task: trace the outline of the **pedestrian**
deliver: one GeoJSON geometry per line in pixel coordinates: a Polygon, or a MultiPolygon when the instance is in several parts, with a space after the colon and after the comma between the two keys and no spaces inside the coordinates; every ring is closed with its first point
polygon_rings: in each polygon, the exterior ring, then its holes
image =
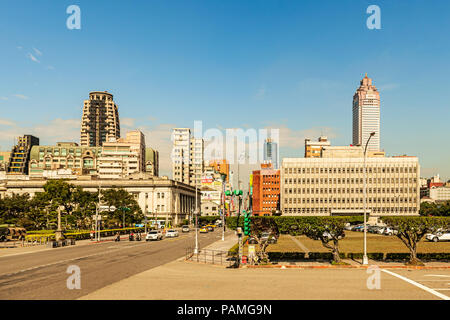
{"type": "Polygon", "coordinates": [[[90,235],[90,240],[92,241],[94,238],[94,232],[95,231],[91,230],[90,235]]]}

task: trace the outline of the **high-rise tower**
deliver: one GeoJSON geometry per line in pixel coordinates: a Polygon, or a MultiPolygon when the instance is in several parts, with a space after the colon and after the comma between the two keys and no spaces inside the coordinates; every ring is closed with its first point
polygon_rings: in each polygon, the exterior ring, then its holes
{"type": "Polygon", "coordinates": [[[367,140],[372,132],[376,133],[371,139],[368,145],[368,150],[376,151],[380,151],[380,96],[378,91],[374,85],[372,85],[372,79],[366,76],[360,81],[360,85],[353,97],[353,145],[360,145],[364,147],[367,140]]]}
{"type": "Polygon", "coordinates": [[[89,93],[89,100],[85,100],[83,110],[81,130],[81,146],[93,146],[95,147],[102,146],[104,142],[109,141],[110,138],[120,139],[120,125],[117,105],[113,102],[113,95],[106,91],[102,92],[95,91],[89,93]]]}
{"type": "Polygon", "coordinates": [[[271,139],[272,138],[269,138],[265,140],[264,144],[264,148],[263,161],[267,161],[272,163],[274,169],[278,169],[278,144],[271,139]]]}

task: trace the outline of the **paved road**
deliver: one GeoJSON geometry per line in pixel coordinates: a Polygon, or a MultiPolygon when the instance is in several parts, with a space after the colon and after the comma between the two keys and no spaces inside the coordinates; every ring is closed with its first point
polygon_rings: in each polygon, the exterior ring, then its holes
{"type": "MultiPolygon", "coordinates": [[[[142,242],[133,242],[127,241],[102,243],[80,246],[66,247],[27,254],[12,256],[0,257],[0,299],[75,299],[123,279],[133,275],[169,262],[184,256],[186,248],[193,245],[195,234],[191,232],[187,234],[180,233],[180,237],[172,239],[168,238],[161,241],[142,242]],[[80,267],[81,273],[81,290],[67,290],[66,280],[70,276],[66,271],[69,265],[76,265],[80,267]]],[[[201,248],[221,238],[221,232],[217,231],[211,233],[199,235],[199,243],[201,248]]]]}
{"type": "Polygon", "coordinates": [[[146,271],[103,288],[81,298],[82,300],[111,299],[186,300],[273,300],[376,300],[437,300],[448,299],[450,287],[450,270],[380,270],[379,283],[371,281],[368,287],[368,280],[376,273],[369,273],[364,269],[245,269],[228,269],[218,266],[179,261],[174,261],[167,264],[146,271]],[[148,290],[151,285],[165,290],[148,290]]]}

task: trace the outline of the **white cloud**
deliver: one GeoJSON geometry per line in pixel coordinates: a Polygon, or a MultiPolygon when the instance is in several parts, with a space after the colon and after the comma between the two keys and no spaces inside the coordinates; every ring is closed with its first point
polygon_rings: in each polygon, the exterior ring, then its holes
{"type": "Polygon", "coordinates": [[[6,97],[0,97],[0,100],[4,100],[5,101],[9,99],[6,97]]]}
{"type": "Polygon", "coordinates": [[[25,134],[31,134],[39,138],[41,145],[51,145],[57,143],[55,142],[69,141],[79,142],[81,121],[78,119],[64,119],[56,118],[47,123],[40,123],[31,127],[22,125],[5,119],[0,119],[0,144],[3,149],[9,149],[12,147],[14,139],[25,134]]]}
{"type": "Polygon", "coordinates": [[[37,49],[33,47],[34,52],[39,56],[42,56],[42,52],[37,49]]]}
{"type": "Polygon", "coordinates": [[[28,53],[27,57],[33,61],[39,63],[40,63],[40,61],[30,53],[28,53]]]}
{"type": "Polygon", "coordinates": [[[26,96],[21,94],[14,94],[14,96],[20,99],[25,100],[29,99],[30,98],[26,96]]]}
{"type": "Polygon", "coordinates": [[[15,123],[9,120],[5,119],[0,119],[0,125],[5,126],[14,126],[15,124],[15,123]]]}

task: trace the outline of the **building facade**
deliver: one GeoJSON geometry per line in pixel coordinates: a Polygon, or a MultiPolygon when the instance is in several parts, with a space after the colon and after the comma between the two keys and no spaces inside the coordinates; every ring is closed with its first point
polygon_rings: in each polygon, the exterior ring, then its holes
{"type": "Polygon", "coordinates": [[[273,169],[277,169],[279,168],[278,159],[278,144],[275,142],[270,138],[267,138],[264,143],[263,154],[263,158],[264,162],[271,162],[273,166],[273,169]]]}
{"type": "Polygon", "coordinates": [[[322,136],[320,137],[319,137],[318,141],[312,141],[309,139],[305,139],[305,152],[304,157],[307,158],[320,158],[321,156],[322,148],[326,146],[330,146],[332,144],[328,140],[326,136],[322,136]]]}
{"type": "Polygon", "coordinates": [[[174,128],[172,132],[173,149],[172,150],[172,171],[173,179],[200,188],[204,165],[204,140],[195,138],[191,136],[191,130],[188,128],[174,128]]]}
{"type": "Polygon", "coordinates": [[[102,152],[98,159],[98,174],[101,179],[115,179],[124,178],[131,174],[141,172],[145,172],[145,139],[143,133],[138,130],[127,132],[127,133],[125,138],[120,138],[115,141],[105,142],[103,144],[102,152]]]}
{"type": "Polygon", "coordinates": [[[30,153],[30,166],[28,174],[32,177],[54,176],[58,175],[58,171],[64,175],[97,175],[97,159],[102,151],[102,147],[84,147],[80,146],[76,143],[70,142],[59,142],[54,146],[33,146],[30,153]]]}
{"type": "Polygon", "coordinates": [[[450,187],[443,186],[441,187],[431,187],[429,190],[429,198],[434,201],[437,202],[449,201],[450,199],[450,187]]]}
{"type": "Polygon", "coordinates": [[[97,147],[102,146],[104,142],[110,141],[110,138],[119,139],[120,137],[120,124],[119,120],[118,107],[113,100],[113,95],[105,91],[103,92],[95,91],[89,93],[89,100],[85,100],[84,102],[81,127],[81,146],[97,147]]]}
{"type": "Polygon", "coordinates": [[[260,170],[253,171],[252,176],[252,214],[256,216],[270,216],[280,210],[280,170],[273,169],[271,163],[267,164],[262,164],[260,170]]]}
{"type": "MultiPolygon", "coordinates": [[[[82,187],[84,191],[96,192],[100,189],[117,188],[122,188],[129,192],[134,196],[142,211],[149,218],[168,219],[173,224],[177,224],[181,223],[183,219],[187,219],[193,211],[195,207],[195,189],[191,186],[178,182],[172,180],[160,178],[155,178],[144,180],[140,179],[94,180],[85,180],[77,179],[69,180],[68,183],[82,187]]],[[[0,197],[10,196],[13,194],[21,194],[28,193],[32,197],[38,192],[44,192],[43,186],[48,181],[45,179],[37,180],[9,180],[0,182],[0,197]]]]}
{"type": "Polygon", "coordinates": [[[31,135],[24,135],[23,137],[19,137],[17,144],[13,147],[9,157],[8,164],[6,170],[6,174],[19,175],[24,175],[28,174],[30,158],[31,149],[35,146],[39,145],[39,138],[31,135]]]}
{"type": "MultiPolygon", "coordinates": [[[[300,216],[358,215],[363,214],[363,157],[355,157],[351,158],[283,158],[281,173],[281,206],[283,215],[300,216]]],[[[391,157],[387,158],[379,157],[366,158],[367,186],[367,213],[376,217],[386,215],[418,215],[420,206],[419,187],[420,169],[417,157],[391,157]]]]}
{"type": "Polygon", "coordinates": [[[360,85],[353,97],[353,145],[359,145],[364,146],[369,137],[372,132],[376,133],[370,140],[368,146],[368,150],[376,151],[380,151],[380,96],[378,90],[372,83],[372,79],[366,76],[360,81],[360,85]]]}

